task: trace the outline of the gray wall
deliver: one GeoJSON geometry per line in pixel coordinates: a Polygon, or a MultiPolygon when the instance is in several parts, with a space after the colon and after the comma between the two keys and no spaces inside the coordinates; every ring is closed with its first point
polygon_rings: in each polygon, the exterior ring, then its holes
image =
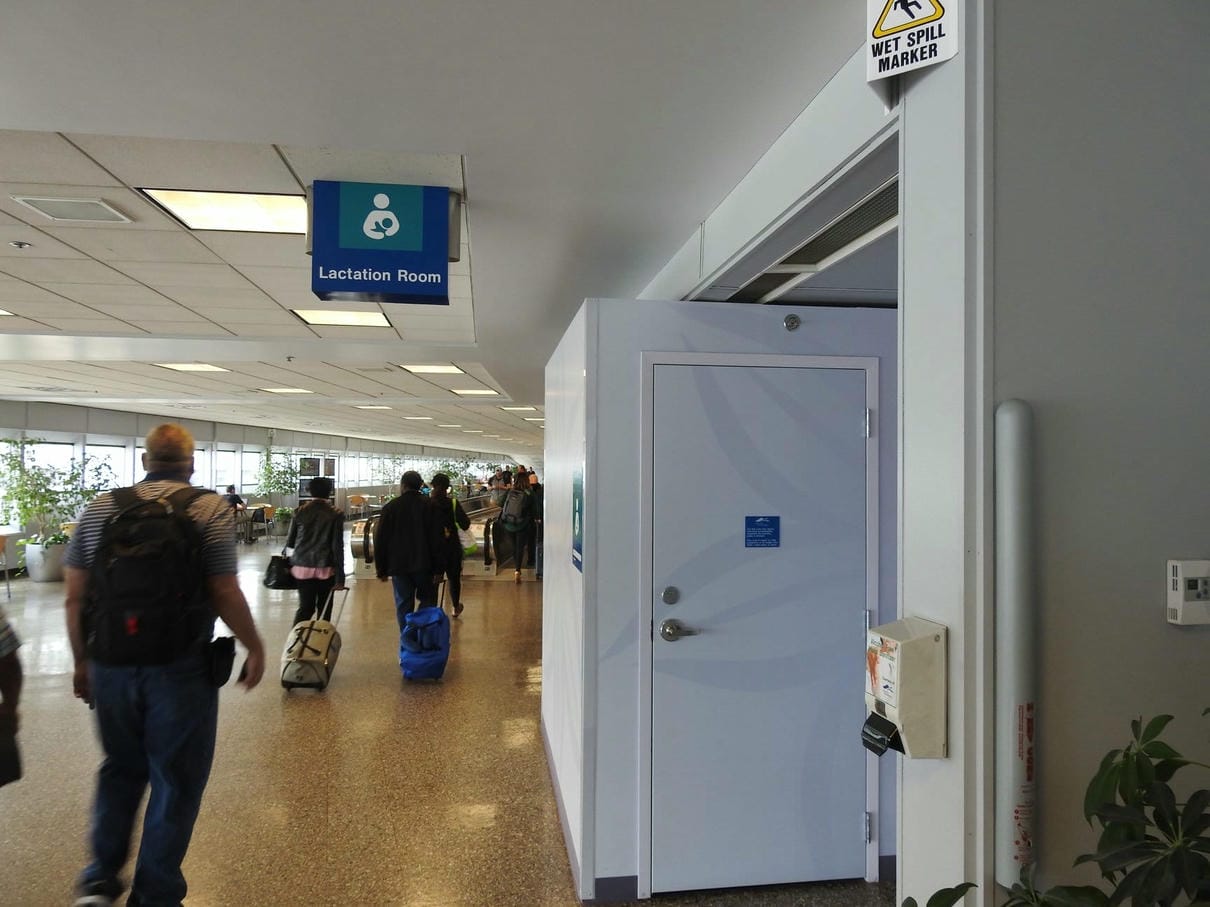
{"type": "Polygon", "coordinates": [[[1080,814],[1084,787],[1104,752],[1127,741],[1131,716],[1174,713],[1173,742],[1184,753],[1207,762],[1210,728],[1199,712],[1210,703],[1210,629],[1173,628],[1164,622],[1164,560],[1174,557],[1210,557],[1210,421],[1205,411],[1210,395],[1210,295],[1204,273],[1210,217],[1210,94],[1206,74],[1210,3],[1199,0],[1133,3],[1016,1],[995,4],[995,399],[1018,397],[1033,403],[1037,435],[1040,638],[1040,854],[1044,879],[1095,878],[1095,872],[1070,869],[1072,859],[1095,843],[1080,814]]]}

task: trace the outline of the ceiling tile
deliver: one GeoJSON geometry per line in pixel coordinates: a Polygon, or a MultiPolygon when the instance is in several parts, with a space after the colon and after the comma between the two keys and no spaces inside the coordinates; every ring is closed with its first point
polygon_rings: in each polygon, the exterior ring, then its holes
{"type": "Polygon", "coordinates": [[[310,259],[306,252],[306,241],[304,236],[289,234],[245,233],[210,231],[199,231],[195,235],[221,258],[234,265],[265,266],[306,269],[309,275],[310,259]]]}
{"type": "Polygon", "coordinates": [[[15,314],[42,320],[65,318],[100,319],[106,317],[96,310],[74,302],[55,297],[51,300],[27,301],[14,300],[5,302],[3,307],[15,314]]]}
{"type": "Polygon", "coordinates": [[[302,188],[271,145],[82,135],[70,135],[71,140],[131,187],[284,194],[302,194],[302,188]]]}
{"type": "Polygon", "coordinates": [[[26,302],[46,305],[61,301],[61,297],[40,287],[18,280],[10,278],[0,278],[0,308],[4,307],[4,303],[26,302]]]}
{"type": "MultiPolygon", "coordinates": [[[[81,303],[92,305],[100,304],[123,305],[146,304],[155,305],[166,301],[164,296],[144,286],[136,284],[123,285],[117,284],[69,284],[48,282],[41,284],[45,289],[81,303]]],[[[0,283],[0,295],[3,294],[5,284],[0,283]]]]}
{"type": "Polygon", "coordinates": [[[309,267],[266,267],[240,266],[239,270],[255,285],[276,298],[281,293],[306,294],[313,302],[315,298],[311,291],[311,272],[309,267]]]}
{"type": "Polygon", "coordinates": [[[0,260],[0,271],[16,277],[36,283],[48,282],[98,284],[128,284],[135,283],[129,277],[103,264],[90,260],[52,259],[26,259],[6,258],[0,260]]]}
{"type": "Polygon", "coordinates": [[[240,307],[251,307],[260,308],[268,304],[274,304],[272,299],[254,287],[228,288],[177,286],[164,287],[164,295],[191,308],[240,307]]]}
{"type": "Polygon", "coordinates": [[[4,316],[0,318],[0,334],[5,333],[31,332],[46,331],[49,326],[43,323],[24,317],[14,317],[4,316]]]}
{"type": "Polygon", "coordinates": [[[116,319],[106,318],[61,318],[46,316],[43,320],[64,331],[72,333],[99,334],[127,334],[136,335],[146,333],[136,327],[116,319]]]}
{"type": "Polygon", "coordinates": [[[176,304],[166,301],[152,305],[144,304],[124,305],[98,304],[94,308],[108,315],[151,329],[153,325],[157,331],[160,327],[159,322],[203,322],[205,319],[176,304]]]}
{"type": "Polygon", "coordinates": [[[208,321],[199,320],[194,322],[185,321],[157,322],[147,324],[147,330],[157,336],[188,335],[192,336],[203,335],[228,338],[232,335],[220,326],[208,321]]]}
{"type": "Polygon", "coordinates": [[[206,306],[202,305],[188,306],[190,310],[219,322],[232,325],[241,324],[304,326],[296,317],[281,309],[274,303],[269,301],[264,305],[240,307],[232,306],[206,306]]]}
{"type": "Polygon", "coordinates": [[[132,231],[157,230],[182,230],[181,226],[140,195],[127,188],[93,187],[80,185],[21,183],[0,183],[0,209],[23,222],[40,227],[53,227],[59,230],[88,229],[95,228],[97,224],[67,224],[54,221],[14,201],[11,195],[41,196],[55,198],[78,198],[101,199],[131,219],[131,223],[122,225],[122,229],[132,231]]]}
{"type": "Polygon", "coordinates": [[[112,266],[152,288],[173,287],[248,288],[247,281],[235,270],[224,264],[202,264],[147,262],[114,262],[112,266]]]}
{"type": "Polygon", "coordinates": [[[311,329],[324,339],[339,340],[376,340],[386,342],[397,340],[398,336],[393,328],[387,327],[326,326],[320,325],[310,325],[311,329]]]}
{"type": "Polygon", "coordinates": [[[83,259],[88,257],[83,253],[74,249],[38,230],[23,224],[0,226],[0,258],[83,259]],[[14,248],[10,243],[18,241],[31,243],[30,247],[23,249],[14,248]]]}
{"type": "Polygon", "coordinates": [[[221,259],[186,231],[132,231],[119,227],[109,228],[46,228],[46,232],[51,234],[96,259],[107,262],[124,261],[203,263],[218,263],[221,259]]]}
{"type": "Polygon", "coordinates": [[[0,134],[0,180],[15,182],[58,183],[73,183],[95,186],[113,186],[119,184],[117,180],[57,133],[2,130],[0,134]]]}
{"type": "Polygon", "coordinates": [[[240,323],[228,322],[220,318],[215,318],[223,323],[240,338],[267,338],[271,339],[294,338],[315,339],[316,335],[307,327],[296,321],[292,324],[278,323],[240,323]]]}

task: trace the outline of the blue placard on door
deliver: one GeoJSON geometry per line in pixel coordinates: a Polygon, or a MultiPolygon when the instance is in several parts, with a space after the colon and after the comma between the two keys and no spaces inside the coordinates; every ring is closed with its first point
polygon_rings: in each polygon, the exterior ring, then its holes
{"type": "Polygon", "coordinates": [[[773,548],[780,547],[780,516],[745,516],[745,548],[773,548]]]}

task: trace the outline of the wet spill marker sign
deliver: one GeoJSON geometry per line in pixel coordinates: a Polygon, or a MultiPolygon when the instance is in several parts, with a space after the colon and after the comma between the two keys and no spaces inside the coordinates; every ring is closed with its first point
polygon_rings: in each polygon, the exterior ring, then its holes
{"type": "Polygon", "coordinates": [[[958,52],[956,10],[959,0],[945,0],[945,5],[939,0],[867,0],[867,81],[874,81],[948,60],[958,52]]]}

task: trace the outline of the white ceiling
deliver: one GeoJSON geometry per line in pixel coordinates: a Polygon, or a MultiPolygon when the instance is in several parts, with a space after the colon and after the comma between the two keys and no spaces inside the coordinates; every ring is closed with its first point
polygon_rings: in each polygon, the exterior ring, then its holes
{"type": "Polygon", "coordinates": [[[325,8],[264,0],[149,5],[139,0],[58,0],[7,9],[0,39],[0,141],[0,307],[18,316],[0,319],[0,397],[63,401],[201,418],[512,453],[528,461],[541,446],[541,431],[499,405],[542,403],[544,362],[583,297],[634,297],[860,44],[863,10],[849,0],[679,0],[570,3],[564,0],[378,2],[351,0],[325,8]],[[316,178],[447,185],[465,193],[462,260],[454,264],[450,307],[386,306],[392,328],[309,328],[287,309],[316,306],[300,236],[188,232],[131,191],[133,186],[292,193],[316,178]],[[57,226],[9,199],[14,194],[104,197],[136,222],[108,227],[57,226]],[[413,376],[396,367],[406,362],[455,362],[468,376],[413,376]],[[224,366],[230,373],[180,375],[149,363],[195,360],[224,366]],[[468,381],[502,393],[488,401],[460,401],[449,390],[468,381]],[[271,397],[258,388],[295,385],[316,391],[304,399],[271,397]],[[393,410],[356,410],[376,402],[393,410]]]}

